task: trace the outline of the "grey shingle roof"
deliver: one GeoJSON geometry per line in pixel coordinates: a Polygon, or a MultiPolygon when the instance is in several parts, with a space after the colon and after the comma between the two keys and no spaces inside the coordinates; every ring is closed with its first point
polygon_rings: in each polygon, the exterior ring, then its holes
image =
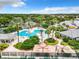
{"type": "Polygon", "coordinates": [[[0,40],[4,40],[5,39],[9,40],[14,38],[16,36],[13,34],[0,34],[0,40]]]}
{"type": "Polygon", "coordinates": [[[62,35],[72,38],[78,38],[79,36],[79,29],[72,29],[65,31],[59,33],[62,35]]]}

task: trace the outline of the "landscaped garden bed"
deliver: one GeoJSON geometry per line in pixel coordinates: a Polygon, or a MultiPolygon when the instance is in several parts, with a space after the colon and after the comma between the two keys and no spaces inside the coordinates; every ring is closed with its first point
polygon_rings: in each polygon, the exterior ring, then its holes
{"type": "Polygon", "coordinates": [[[54,45],[58,44],[58,41],[51,38],[49,38],[44,41],[47,45],[54,45]]]}
{"type": "Polygon", "coordinates": [[[0,51],[1,51],[7,48],[9,45],[5,43],[1,43],[0,46],[0,51]]]}
{"type": "Polygon", "coordinates": [[[78,27],[74,26],[70,26],[67,28],[72,29],[76,29],[78,27]]]}
{"type": "Polygon", "coordinates": [[[79,49],[79,41],[73,40],[69,40],[68,44],[74,49],[79,49]]]}
{"type": "Polygon", "coordinates": [[[61,45],[67,46],[68,44],[69,43],[63,42],[61,42],[61,45]]]}
{"type": "Polygon", "coordinates": [[[30,37],[30,38],[25,40],[22,44],[22,42],[20,42],[14,45],[15,48],[23,50],[32,50],[35,44],[39,44],[39,38],[36,36],[32,36],[34,37],[30,37]]]}
{"type": "Polygon", "coordinates": [[[77,41],[77,40],[66,37],[64,37],[63,40],[64,41],[60,44],[64,45],[68,45],[72,48],[75,49],[79,49],[79,41],[77,41]]]}

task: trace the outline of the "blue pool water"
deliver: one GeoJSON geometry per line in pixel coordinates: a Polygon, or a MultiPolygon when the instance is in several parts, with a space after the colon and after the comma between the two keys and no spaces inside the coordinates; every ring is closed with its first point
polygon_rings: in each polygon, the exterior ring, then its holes
{"type": "Polygon", "coordinates": [[[30,33],[26,30],[22,30],[24,31],[19,32],[19,36],[28,36],[29,37],[34,36],[38,33],[40,33],[40,30],[35,30],[31,33],[30,33]]]}

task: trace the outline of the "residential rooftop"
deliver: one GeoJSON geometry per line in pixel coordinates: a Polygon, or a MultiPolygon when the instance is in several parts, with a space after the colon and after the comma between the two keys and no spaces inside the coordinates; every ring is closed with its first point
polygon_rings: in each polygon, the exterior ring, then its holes
{"type": "Polygon", "coordinates": [[[71,29],[69,30],[60,32],[61,35],[69,37],[73,39],[75,38],[79,38],[79,29],[71,29]]]}
{"type": "Polygon", "coordinates": [[[14,39],[15,36],[17,36],[11,33],[8,34],[0,34],[0,40],[7,40],[14,39]]]}

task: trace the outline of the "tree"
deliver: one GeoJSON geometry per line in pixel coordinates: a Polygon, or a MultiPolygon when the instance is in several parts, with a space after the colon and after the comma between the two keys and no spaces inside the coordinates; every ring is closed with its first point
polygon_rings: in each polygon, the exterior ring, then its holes
{"type": "Polygon", "coordinates": [[[34,43],[29,39],[28,39],[22,43],[21,48],[25,50],[28,50],[33,48],[34,47],[34,43]]]}
{"type": "Polygon", "coordinates": [[[55,30],[56,32],[56,27],[51,25],[52,26],[50,26],[46,29],[50,32],[48,33],[52,33],[52,40],[53,38],[55,30]]]}
{"type": "Polygon", "coordinates": [[[47,23],[43,23],[40,25],[44,28],[48,28],[48,24],[47,23]]]}
{"type": "Polygon", "coordinates": [[[55,32],[55,36],[58,38],[61,38],[61,36],[59,32],[55,32]]]}
{"type": "Polygon", "coordinates": [[[49,37],[49,36],[51,32],[52,31],[48,29],[44,32],[48,34],[48,39],[49,37]]]}
{"type": "Polygon", "coordinates": [[[32,21],[31,18],[32,17],[28,17],[28,18],[25,23],[24,26],[25,24],[26,30],[27,28],[29,33],[32,31],[30,29],[32,28],[35,23],[35,22],[32,21]]]}
{"type": "Polygon", "coordinates": [[[1,17],[0,20],[0,27],[7,27],[9,25],[10,19],[3,17],[1,17]]]}
{"type": "Polygon", "coordinates": [[[68,37],[63,37],[63,41],[66,42],[67,42],[71,39],[68,37]]]}
{"type": "Polygon", "coordinates": [[[12,25],[16,25],[16,29],[18,36],[18,43],[19,41],[19,28],[22,24],[23,22],[22,18],[18,17],[16,17],[11,21],[12,25]]]}
{"type": "Polygon", "coordinates": [[[41,43],[43,40],[43,30],[41,28],[40,32],[41,36],[41,43]]]}

